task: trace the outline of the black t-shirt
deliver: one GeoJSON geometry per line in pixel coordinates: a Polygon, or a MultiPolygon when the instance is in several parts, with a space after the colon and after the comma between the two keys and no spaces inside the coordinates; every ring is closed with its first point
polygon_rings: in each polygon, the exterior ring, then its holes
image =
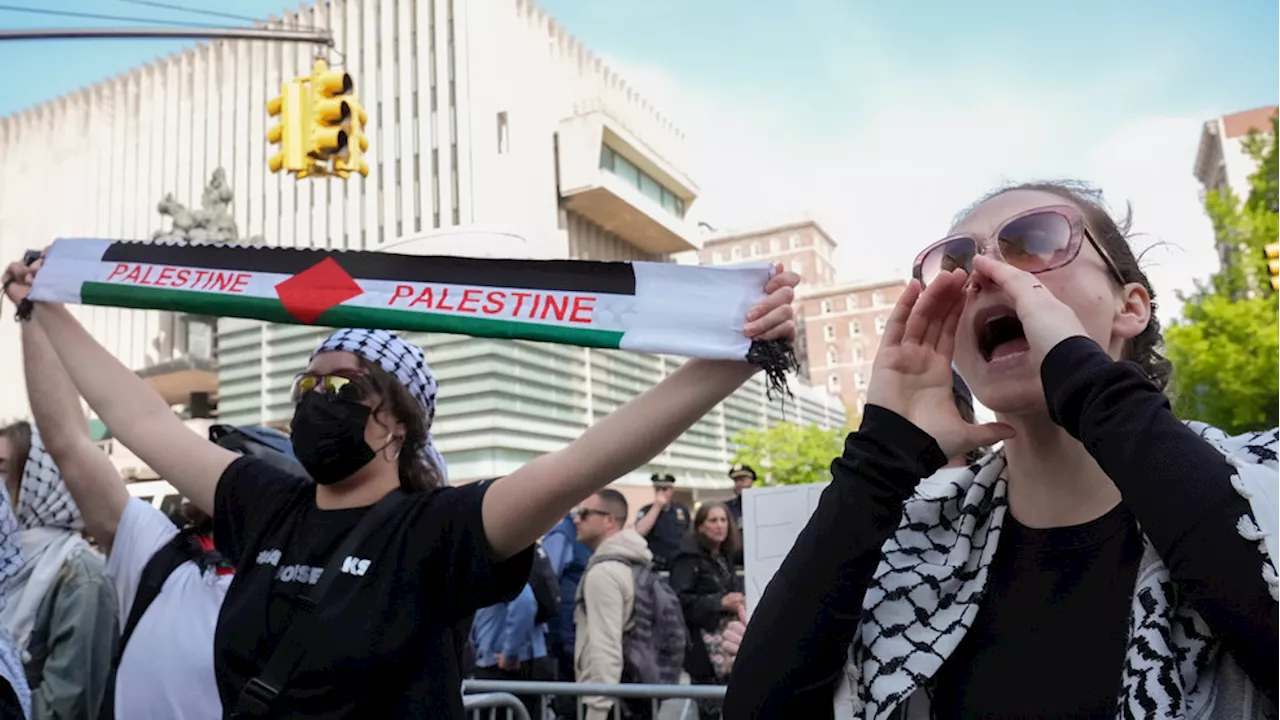
{"type": "Polygon", "coordinates": [[[1115,717],[1127,639],[1129,610],[1143,548],[1142,536],[1131,512],[1122,505],[1098,519],[1079,526],[1035,530],[1022,525],[1007,513],[984,597],[973,626],[936,675],[933,699],[935,716],[941,719],[985,717],[1115,717]]]}
{"type": "MultiPolygon", "coordinates": [[[[277,718],[387,718],[462,717],[457,626],[478,608],[514,599],[528,579],[533,547],[505,561],[496,561],[482,526],[481,505],[488,482],[409,494],[392,520],[372,530],[359,553],[347,562],[316,610],[319,632],[273,709],[277,718]]],[[[252,457],[234,460],[218,483],[215,502],[215,536],[218,548],[238,569],[221,611],[215,637],[215,673],[226,716],[232,713],[243,684],[258,674],[292,618],[297,598],[318,580],[336,548],[370,508],[319,510],[315,505],[315,487],[252,457]]]]}

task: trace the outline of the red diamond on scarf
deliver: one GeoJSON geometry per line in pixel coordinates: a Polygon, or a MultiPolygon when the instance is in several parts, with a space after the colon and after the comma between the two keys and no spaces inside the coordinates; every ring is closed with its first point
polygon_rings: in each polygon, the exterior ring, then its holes
{"type": "Polygon", "coordinates": [[[330,256],[311,267],[276,285],[277,294],[286,311],[301,322],[308,324],[315,323],[325,311],[347,300],[361,295],[363,290],[343,268],[330,256]]]}

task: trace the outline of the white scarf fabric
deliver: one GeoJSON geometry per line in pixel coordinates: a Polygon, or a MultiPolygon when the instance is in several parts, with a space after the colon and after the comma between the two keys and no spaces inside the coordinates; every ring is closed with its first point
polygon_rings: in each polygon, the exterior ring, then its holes
{"type": "Polygon", "coordinates": [[[44,448],[38,433],[33,427],[30,451],[24,470],[19,496],[17,520],[21,530],[21,564],[2,585],[8,602],[0,613],[0,626],[12,634],[25,659],[28,659],[27,648],[34,626],[36,613],[66,560],[77,551],[92,549],[82,535],[83,521],[55,463],[44,448]]]}
{"type": "MultiPolygon", "coordinates": [[[[948,473],[949,491],[932,489],[907,501],[898,531],[882,547],[883,556],[864,598],[862,620],[834,699],[837,720],[931,717],[927,685],[959,644],[976,617],[1007,510],[1004,456],[999,453],[987,456],[966,471],[948,473]]],[[[1119,711],[1121,718],[1164,718],[1207,720],[1275,717],[1276,708],[1219,645],[1198,613],[1181,599],[1162,560],[1147,540],[1134,591],[1119,711]]],[[[1259,581],[1267,583],[1273,599],[1277,596],[1276,554],[1278,474],[1276,430],[1233,437],[1201,423],[1187,424],[1224,455],[1235,469],[1232,486],[1249,501],[1254,515],[1241,517],[1236,527],[1242,536],[1259,544],[1259,581]]]]}

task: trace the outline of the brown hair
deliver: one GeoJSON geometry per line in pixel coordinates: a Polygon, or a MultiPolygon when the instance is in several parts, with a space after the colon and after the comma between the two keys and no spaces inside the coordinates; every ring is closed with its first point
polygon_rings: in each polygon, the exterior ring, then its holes
{"type": "MultiPolygon", "coordinates": [[[[29,455],[32,442],[32,428],[28,422],[20,420],[12,423],[0,430],[0,435],[8,439],[11,445],[11,454],[10,458],[11,474],[15,475],[15,480],[20,480],[25,470],[25,466],[29,455]]],[[[12,498],[15,503],[17,498],[12,498]]]]}
{"type": "Polygon", "coordinates": [[[1023,183],[1001,188],[989,193],[965,211],[965,215],[978,205],[1000,195],[1014,191],[1037,191],[1054,195],[1078,207],[1083,214],[1087,228],[1112,261],[1125,283],[1138,283],[1146,290],[1151,299],[1151,311],[1148,323],[1142,332],[1125,342],[1122,358],[1138,365],[1151,382],[1164,392],[1169,386],[1173,371],[1173,364],[1158,351],[1163,342],[1160,324],[1156,314],[1156,294],[1129,243],[1132,214],[1130,206],[1119,220],[1112,217],[1105,204],[1100,190],[1080,181],[1068,180],[1055,180],[1023,183]]]}
{"type": "Polygon", "coordinates": [[[373,414],[386,410],[404,426],[405,434],[398,458],[398,470],[401,488],[407,492],[430,490],[441,486],[442,475],[439,468],[435,467],[419,453],[425,443],[431,424],[422,405],[397,378],[371,362],[360,357],[360,362],[365,375],[380,398],[378,405],[373,408],[373,414]]]}
{"type": "Polygon", "coordinates": [[[707,550],[711,549],[705,538],[698,530],[708,518],[711,510],[719,508],[723,511],[727,519],[728,531],[726,538],[720,545],[719,551],[723,556],[732,558],[737,552],[739,539],[738,529],[733,514],[729,512],[727,506],[722,503],[703,503],[695,512],[693,525],[691,531],[699,544],[707,550]]]}
{"type": "Polygon", "coordinates": [[[601,502],[620,527],[625,525],[629,514],[629,505],[624,495],[620,492],[611,488],[603,488],[594,494],[601,502]]]}

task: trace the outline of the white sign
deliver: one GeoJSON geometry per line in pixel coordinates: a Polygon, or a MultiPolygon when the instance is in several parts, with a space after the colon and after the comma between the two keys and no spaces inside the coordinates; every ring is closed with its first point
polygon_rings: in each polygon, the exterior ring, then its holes
{"type": "Polygon", "coordinates": [[[768,585],[816,509],[822,492],[831,483],[749,488],[743,491],[744,571],[748,615],[754,610],[768,585]]]}

